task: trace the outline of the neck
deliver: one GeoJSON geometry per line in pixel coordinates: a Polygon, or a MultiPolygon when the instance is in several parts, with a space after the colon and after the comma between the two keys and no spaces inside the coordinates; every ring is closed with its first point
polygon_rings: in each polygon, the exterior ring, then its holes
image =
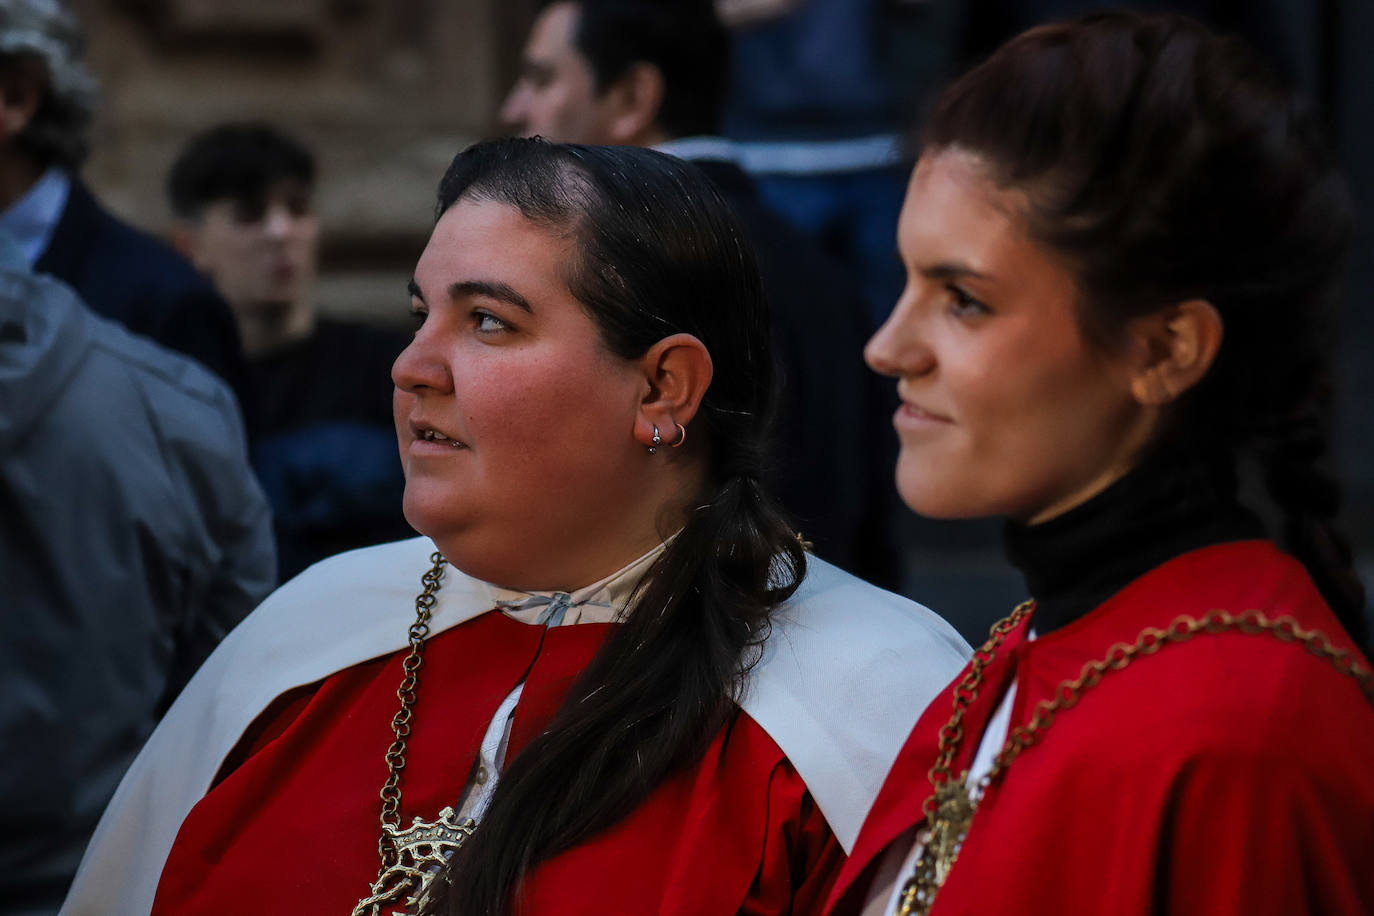
{"type": "Polygon", "coordinates": [[[1219,543],[1264,536],[1259,521],[1236,502],[1234,474],[1227,467],[1211,465],[1197,457],[1157,454],[1087,501],[1046,522],[1034,524],[1007,523],[1003,534],[1009,561],[1021,571],[1037,606],[1032,622],[1041,636],[1081,618],[1145,572],[1186,552],[1219,543]]]}
{"type": "Polygon", "coordinates": [[[34,186],[46,171],[46,166],[37,163],[20,151],[10,148],[0,152],[0,210],[8,209],[34,186]]]}
{"type": "Polygon", "coordinates": [[[315,311],[302,303],[274,303],[235,311],[245,354],[250,359],[267,355],[273,351],[307,337],[315,329],[315,311]]]}
{"type": "Polygon", "coordinates": [[[701,503],[701,474],[686,468],[660,467],[645,475],[622,475],[625,492],[637,495],[619,510],[601,515],[594,525],[572,532],[565,527],[533,531],[526,528],[508,531],[508,537],[498,541],[466,528],[446,536],[428,532],[441,552],[466,575],[509,589],[527,592],[573,592],[604,579],[653,549],[683,527],[692,509],[701,503]]]}
{"type": "Polygon", "coordinates": [[[552,581],[523,590],[532,591],[561,590],[571,592],[604,579],[655,548],[684,526],[702,488],[699,480],[686,485],[675,480],[658,492],[653,492],[652,485],[635,504],[646,508],[637,512],[621,529],[626,534],[614,542],[588,546],[589,550],[577,559],[577,564],[559,575],[547,577],[552,581]]]}

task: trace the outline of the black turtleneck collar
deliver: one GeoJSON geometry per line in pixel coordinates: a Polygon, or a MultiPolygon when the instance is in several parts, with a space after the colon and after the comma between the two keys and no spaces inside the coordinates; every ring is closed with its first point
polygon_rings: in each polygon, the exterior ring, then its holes
{"type": "Polygon", "coordinates": [[[1147,571],[1183,553],[1217,543],[1265,537],[1261,521],[1236,503],[1234,481],[1228,473],[1214,473],[1204,462],[1160,454],[1140,466],[1090,500],[1044,523],[1031,526],[1009,521],[1004,528],[1004,545],[1009,562],[1020,570],[1036,603],[1032,626],[1042,636],[1077,620],[1147,571]]]}

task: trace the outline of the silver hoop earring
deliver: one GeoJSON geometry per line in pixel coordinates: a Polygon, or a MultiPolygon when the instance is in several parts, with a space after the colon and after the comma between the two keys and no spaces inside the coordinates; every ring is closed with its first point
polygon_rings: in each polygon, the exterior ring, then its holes
{"type": "Polygon", "coordinates": [[[675,423],[679,432],[679,436],[674,442],[670,444],[671,449],[680,447],[685,443],[686,435],[686,429],[681,423],[675,423]]]}
{"type": "Polygon", "coordinates": [[[652,455],[656,453],[658,446],[662,444],[658,427],[653,424],[653,430],[652,443],[647,449],[648,454],[652,455]]]}

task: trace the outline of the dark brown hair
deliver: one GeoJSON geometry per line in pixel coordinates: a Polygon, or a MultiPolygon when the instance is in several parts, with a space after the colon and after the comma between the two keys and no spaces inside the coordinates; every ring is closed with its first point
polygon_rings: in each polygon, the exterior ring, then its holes
{"type": "Polygon", "coordinates": [[[1353,221],[1347,190],[1310,110],[1239,40],[1220,37],[1186,17],[1109,13],[1033,29],[1015,38],[945,91],[931,115],[922,140],[925,151],[957,147],[979,155],[996,184],[1025,191],[1030,201],[1026,224],[1032,237],[1072,265],[1082,297],[1082,322],[1088,337],[1106,349],[1119,340],[1126,320],[1190,298],[1210,301],[1222,315],[1226,334],[1217,360],[1203,381],[1176,403],[1154,448],[1196,451],[1234,491],[1238,458],[1254,462],[1281,519],[1283,545],[1303,562],[1334,611],[1358,642],[1364,640],[1363,589],[1351,568],[1349,547],[1332,523],[1340,501],[1337,482],[1321,465],[1328,447],[1330,325],[1353,221]]]}

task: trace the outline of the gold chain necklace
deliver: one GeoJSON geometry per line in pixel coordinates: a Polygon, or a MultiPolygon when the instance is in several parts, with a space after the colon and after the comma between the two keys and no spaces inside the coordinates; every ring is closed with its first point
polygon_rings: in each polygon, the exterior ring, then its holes
{"type": "Polygon", "coordinates": [[[989,639],[974,655],[969,670],[954,689],[953,716],[939,732],[938,757],[927,775],[933,789],[922,808],[927,825],[916,837],[923,846],[913,873],[904,885],[899,899],[898,916],[927,916],[959,854],[973,816],[987,789],[999,779],[1022,752],[1039,741],[1052,724],[1058,713],[1074,706],[1085,692],[1096,686],[1107,672],[1125,669],[1135,659],[1155,653],[1167,645],[1185,642],[1200,633],[1216,634],[1231,631],[1252,634],[1268,634],[1284,642],[1297,643],[1330,663],[1338,672],[1354,678],[1369,701],[1374,704],[1374,674],[1359,664],[1354,653],[1333,647],[1323,632],[1302,628],[1290,615],[1272,619],[1256,609],[1234,615],[1222,610],[1210,610],[1200,619],[1180,614],[1164,629],[1146,627],[1132,643],[1114,643],[1102,660],[1086,662],[1077,678],[1063,680],[1052,693],[1052,699],[1038,702],[1028,723],[1011,729],[987,774],[968,792],[968,770],[955,777],[949,768],[963,739],[962,722],[966,708],[976,699],[985,670],[1006,635],[1035,607],[1028,600],[992,628],[989,639]]]}
{"type": "Polygon", "coordinates": [[[430,558],[432,567],[421,576],[423,590],[416,598],[416,619],[408,631],[410,650],[402,663],[403,678],[396,693],[401,707],[390,722],[395,739],[385,754],[388,776],[379,794],[382,801],[378,850],[381,867],[366,896],[354,907],[353,916],[382,916],[382,906],[389,904],[401,904],[408,908],[424,908],[429,902],[432,885],[449,858],[475,830],[475,822],[470,818],[458,823],[453,807],[442,808],[436,821],[426,822],[417,816],[410,827],[400,829],[401,777],[406,762],[407,740],[411,732],[424,648],[430,632],[429,623],[446,562],[441,553],[435,551],[430,558]]]}

